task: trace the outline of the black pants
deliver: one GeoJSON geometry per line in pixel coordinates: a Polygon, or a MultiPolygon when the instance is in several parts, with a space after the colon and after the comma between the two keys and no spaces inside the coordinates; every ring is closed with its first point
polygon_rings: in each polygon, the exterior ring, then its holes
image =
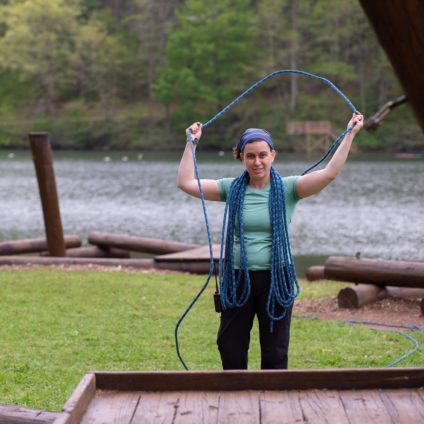
{"type": "Polygon", "coordinates": [[[217,342],[222,362],[223,369],[248,369],[248,353],[250,341],[250,336],[255,314],[258,315],[261,353],[261,369],[286,369],[288,365],[288,355],[291,314],[291,308],[287,310],[285,318],[274,322],[272,334],[270,330],[270,321],[266,308],[270,282],[270,271],[250,271],[251,293],[249,299],[243,307],[228,309],[222,312],[220,326],[218,333],[217,342]]]}

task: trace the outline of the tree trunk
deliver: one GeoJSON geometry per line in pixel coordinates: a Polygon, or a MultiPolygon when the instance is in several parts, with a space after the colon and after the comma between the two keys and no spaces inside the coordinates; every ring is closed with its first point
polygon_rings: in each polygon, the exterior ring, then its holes
{"type": "MultiPolygon", "coordinates": [[[[297,69],[298,63],[298,47],[297,32],[298,30],[297,23],[298,7],[297,0],[293,0],[291,9],[292,15],[292,31],[294,35],[292,39],[290,57],[290,61],[291,69],[297,69]]],[[[290,83],[290,91],[291,95],[290,100],[290,107],[291,111],[295,110],[297,104],[298,92],[298,74],[291,74],[290,83]]]]}

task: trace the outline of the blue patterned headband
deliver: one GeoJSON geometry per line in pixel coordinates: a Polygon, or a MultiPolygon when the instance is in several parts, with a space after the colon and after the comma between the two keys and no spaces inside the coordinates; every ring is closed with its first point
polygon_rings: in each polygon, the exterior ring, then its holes
{"type": "Polygon", "coordinates": [[[271,135],[268,131],[262,129],[256,128],[249,128],[242,134],[236,147],[239,152],[243,152],[245,148],[246,144],[256,141],[265,141],[269,146],[273,150],[274,149],[271,135]]]}

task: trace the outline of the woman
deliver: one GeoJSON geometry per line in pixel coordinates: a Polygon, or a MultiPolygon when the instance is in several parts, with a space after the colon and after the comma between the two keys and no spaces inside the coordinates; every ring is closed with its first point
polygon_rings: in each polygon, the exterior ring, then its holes
{"type": "MultiPolygon", "coordinates": [[[[288,364],[288,354],[291,312],[293,299],[288,296],[287,305],[283,298],[277,306],[271,296],[275,286],[275,263],[273,246],[282,236],[274,236],[280,229],[271,229],[271,203],[282,203],[285,222],[290,223],[296,204],[298,200],[318,193],[337,177],[346,161],[351,145],[356,134],[363,127],[363,116],[357,111],[347,125],[353,128],[344,138],[325,168],[302,176],[280,177],[272,167],[276,154],[270,133],[262,129],[252,128],[244,132],[234,150],[235,155],[243,164],[246,170],[243,176],[236,179],[225,178],[218,180],[201,179],[201,183],[205,199],[215,201],[226,201],[228,197],[234,200],[235,185],[242,187],[240,206],[243,219],[241,223],[242,233],[238,225],[234,224],[235,230],[230,235],[230,240],[234,239],[234,246],[226,260],[234,269],[229,275],[233,289],[228,289],[234,296],[229,300],[225,299],[217,341],[224,369],[247,369],[250,334],[255,314],[259,323],[262,369],[286,369],[288,364]],[[278,190],[278,184],[282,185],[282,190],[278,190]],[[242,282],[236,287],[237,281],[242,282]]],[[[178,187],[189,195],[199,197],[198,183],[195,177],[191,147],[187,144],[179,167],[177,183],[178,187]]],[[[185,130],[196,140],[200,140],[202,133],[202,125],[198,121],[185,130]]],[[[279,273],[285,281],[286,270],[279,273]]],[[[281,263],[290,263],[291,256],[285,256],[290,260],[281,263]]]]}

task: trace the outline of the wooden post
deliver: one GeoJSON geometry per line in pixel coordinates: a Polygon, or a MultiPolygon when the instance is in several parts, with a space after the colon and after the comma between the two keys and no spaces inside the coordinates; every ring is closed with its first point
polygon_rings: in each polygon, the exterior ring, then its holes
{"type": "Polygon", "coordinates": [[[47,133],[29,133],[29,139],[34,163],[35,167],[42,206],[49,254],[58,257],[66,255],[65,243],[61,221],[58,197],[52,159],[51,147],[47,133]]]}

